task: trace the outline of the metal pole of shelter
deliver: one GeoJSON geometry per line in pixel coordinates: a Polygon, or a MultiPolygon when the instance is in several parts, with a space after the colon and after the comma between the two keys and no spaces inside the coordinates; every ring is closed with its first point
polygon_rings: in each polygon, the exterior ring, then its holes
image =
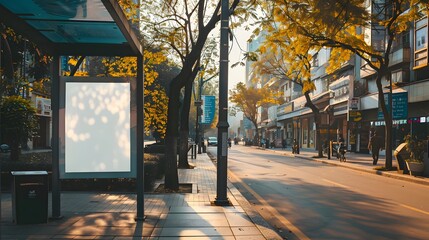
{"type": "Polygon", "coordinates": [[[136,220],[139,221],[144,220],[144,148],[144,141],[143,137],[144,133],[144,86],[143,63],[143,57],[138,55],[137,60],[137,85],[136,83],[137,89],[137,131],[136,129],[137,135],[137,181],[136,185],[137,189],[137,213],[136,220]]]}
{"type": "Polygon", "coordinates": [[[61,213],[60,185],[59,172],[59,140],[60,142],[59,133],[59,125],[60,95],[60,55],[54,55],[51,65],[51,75],[52,87],[51,91],[52,101],[52,139],[51,143],[52,147],[52,219],[58,219],[62,218],[61,213]]]}
{"type": "Polygon", "coordinates": [[[217,147],[217,194],[214,204],[222,206],[229,205],[229,201],[227,197],[227,152],[228,150],[227,145],[228,129],[229,125],[227,121],[228,101],[227,103],[228,91],[228,45],[229,23],[229,0],[222,0],[221,5],[221,13],[220,48],[220,59],[219,94],[219,118],[217,126],[218,130],[218,139],[219,143],[217,147]]]}

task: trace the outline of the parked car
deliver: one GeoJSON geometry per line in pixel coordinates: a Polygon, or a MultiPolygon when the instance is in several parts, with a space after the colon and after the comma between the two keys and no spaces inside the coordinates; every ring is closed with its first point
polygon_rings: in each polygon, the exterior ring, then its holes
{"type": "Polygon", "coordinates": [[[207,142],[208,146],[217,146],[217,138],[215,137],[208,137],[208,138],[207,142]]]}

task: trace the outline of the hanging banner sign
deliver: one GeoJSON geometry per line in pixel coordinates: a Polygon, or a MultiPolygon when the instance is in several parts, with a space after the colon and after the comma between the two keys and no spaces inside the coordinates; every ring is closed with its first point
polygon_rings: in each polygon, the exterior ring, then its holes
{"type": "Polygon", "coordinates": [[[211,124],[214,118],[215,112],[215,105],[216,101],[215,100],[215,96],[203,95],[201,96],[202,104],[202,112],[201,123],[204,124],[211,124]]]}

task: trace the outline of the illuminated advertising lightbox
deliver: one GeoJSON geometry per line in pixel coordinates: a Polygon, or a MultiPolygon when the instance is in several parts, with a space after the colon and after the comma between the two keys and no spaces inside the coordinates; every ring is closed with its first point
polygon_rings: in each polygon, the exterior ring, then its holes
{"type": "Polygon", "coordinates": [[[63,134],[64,144],[61,148],[60,152],[63,158],[60,162],[60,176],[63,178],[96,178],[134,177],[133,160],[135,157],[133,151],[134,146],[135,130],[131,125],[131,93],[130,82],[65,82],[64,111],[63,119],[64,121],[63,134]]]}

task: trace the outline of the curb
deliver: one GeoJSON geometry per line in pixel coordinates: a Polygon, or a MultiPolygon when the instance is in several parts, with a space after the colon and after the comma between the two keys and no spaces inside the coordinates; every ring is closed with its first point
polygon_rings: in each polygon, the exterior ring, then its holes
{"type": "MultiPolygon", "coordinates": [[[[228,181],[227,184],[229,191],[233,196],[240,206],[245,212],[261,233],[265,239],[274,240],[280,240],[284,238],[279,235],[276,231],[273,226],[272,226],[261,216],[257,210],[253,209],[252,205],[241,193],[235,186],[228,177],[228,181]]],[[[212,161],[217,159],[207,153],[207,155],[214,165],[216,164],[212,161]]]]}

